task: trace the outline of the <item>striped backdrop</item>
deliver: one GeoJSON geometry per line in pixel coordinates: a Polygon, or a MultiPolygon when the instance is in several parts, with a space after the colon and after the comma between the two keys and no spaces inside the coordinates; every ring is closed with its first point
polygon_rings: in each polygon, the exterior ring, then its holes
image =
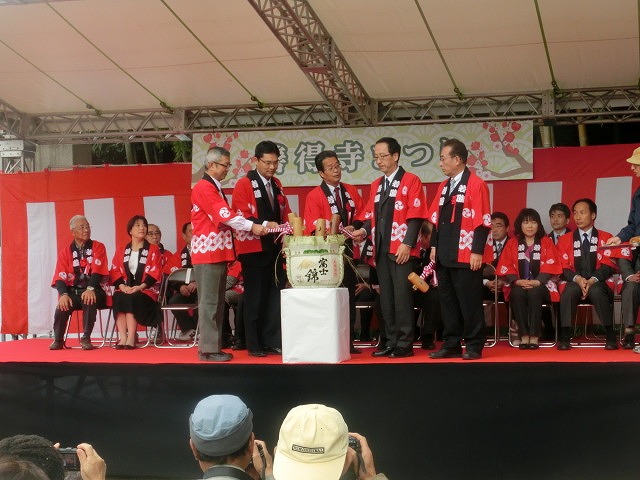
{"type": "MultiPolygon", "coordinates": [[[[127,242],[126,222],[134,214],[144,214],[150,222],[158,224],[163,234],[162,240],[165,247],[173,252],[182,247],[181,225],[189,220],[191,172],[191,164],[122,167],[112,166],[56,172],[21,173],[0,175],[1,236],[0,330],[3,334],[46,333],[51,330],[57,293],[50,286],[58,250],[72,241],[68,221],[74,214],[84,214],[92,225],[92,238],[105,243],[110,261],[117,244],[127,242]]],[[[599,208],[598,227],[616,234],[626,222],[632,191],[640,185],[640,181],[631,177],[629,165],[624,161],[638,145],[615,145],[597,147],[540,149],[534,150],[534,179],[530,181],[503,181],[490,184],[493,209],[503,211],[513,220],[522,206],[537,208],[546,222],[548,207],[561,200],[570,206],[579,197],[593,197],[599,208]]],[[[294,212],[302,213],[308,187],[288,188],[284,187],[294,212]]],[[[425,191],[430,202],[435,195],[435,184],[425,184],[425,191]]],[[[368,185],[358,188],[363,195],[368,195],[368,185]]]]}

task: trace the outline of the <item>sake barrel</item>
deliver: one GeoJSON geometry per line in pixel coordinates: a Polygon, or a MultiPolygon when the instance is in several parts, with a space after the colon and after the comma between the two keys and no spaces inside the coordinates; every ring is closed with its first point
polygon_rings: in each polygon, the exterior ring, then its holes
{"type": "Polygon", "coordinates": [[[344,267],[343,254],[345,237],[341,235],[329,235],[325,237],[309,236],[292,236],[286,235],[284,241],[284,246],[283,250],[286,261],[286,270],[289,281],[294,288],[327,288],[338,287],[342,282],[344,274],[344,267]]]}

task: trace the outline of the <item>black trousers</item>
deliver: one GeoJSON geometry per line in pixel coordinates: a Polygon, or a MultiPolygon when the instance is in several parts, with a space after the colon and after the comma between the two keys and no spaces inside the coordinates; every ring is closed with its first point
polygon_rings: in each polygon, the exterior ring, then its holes
{"type": "MultiPolygon", "coordinates": [[[[181,332],[184,333],[190,330],[194,330],[197,326],[198,318],[197,310],[194,310],[192,314],[187,310],[173,310],[172,312],[177,322],[181,332]]],[[[197,292],[195,292],[189,296],[185,296],[178,292],[171,297],[168,303],[169,305],[174,304],[197,304],[198,302],[197,292]]]]}
{"type": "Polygon", "coordinates": [[[530,289],[525,289],[519,286],[512,285],[510,295],[510,304],[514,314],[518,327],[519,336],[530,336],[541,337],[541,331],[542,311],[541,304],[550,302],[550,293],[544,284],[530,289]]]}
{"type": "Polygon", "coordinates": [[[82,302],[81,296],[85,289],[75,288],[70,289],[69,297],[72,301],[72,307],[67,311],[62,311],[56,308],[54,315],[54,339],[57,341],[63,341],[68,322],[72,312],[78,310],[82,310],[83,314],[83,337],[90,337],[96,320],[97,310],[106,308],[106,293],[99,287],[94,290],[96,297],[96,303],[91,305],[87,305],[82,302]]]}
{"type": "Polygon", "coordinates": [[[381,322],[386,339],[388,347],[412,348],[414,336],[413,293],[410,283],[407,278],[409,274],[413,272],[413,264],[411,260],[401,266],[395,262],[395,255],[387,254],[380,254],[377,260],[377,273],[379,282],[382,317],[381,322]]]}
{"type": "Polygon", "coordinates": [[[438,264],[437,268],[439,285],[438,289],[439,293],[443,323],[443,348],[450,349],[459,349],[463,339],[468,351],[482,352],[485,341],[485,332],[484,315],[482,305],[483,297],[482,268],[474,272],[468,268],[462,268],[448,267],[438,264]]]}
{"type": "MultiPolygon", "coordinates": [[[[585,301],[592,303],[602,323],[606,327],[613,325],[613,293],[604,281],[598,281],[590,287],[585,301]]],[[[571,327],[574,318],[576,313],[577,307],[581,300],[582,293],[580,287],[575,282],[568,282],[560,298],[560,305],[561,327],[571,327]]]]}

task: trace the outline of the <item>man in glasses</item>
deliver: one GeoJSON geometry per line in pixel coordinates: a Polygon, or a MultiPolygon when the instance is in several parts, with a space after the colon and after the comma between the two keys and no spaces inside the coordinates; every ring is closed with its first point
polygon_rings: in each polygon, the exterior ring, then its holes
{"type": "Polygon", "coordinates": [[[162,256],[161,265],[162,263],[163,274],[168,275],[180,267],[178,260],[174,254],[169,250],[165,248],[161,241],[162,237],[161,231],[158,225],[149,223],[147,232],[146,239],[150,244],[157,245],[159,248],[162,256]]]}
{"type": "MultiPolygon", "coordinates": [[[[322,183],[309,192],[305,202],[304,221],[307,234],[312,234],[316,228],[317,219],[325,219],[326,225],[330,225],[332,215],[336,214],[340,215],[340,223],[347,229],[354,230],[354,226],[359,228],[363,222],[359,221],[354,222],[356,216],[362,208],[362,200],[355,187],[341,182],[342,170],[336,152],[327,150],[319,153],[315,158],[315,164],[319,174],[322,179],[322,183]]],[[[352,343],[354,336],[354,328],[356,316],[356,277],[352,267],[345,261],[343,285],[349,290],[350,308],[350,338],[352,343]]],[[[347,240],[345,252],[349,257],[353,258],[353,245],[351,240],[347,240]]],[[[361,352],[351,344],[350,350],[353,355],[361,352]]]]}
{"type": "Polygon", "coordinates": [[[232,232],[251,232],[251,236],[256,238],[267,233],[265,227],[240,215],[233,215],[222,189],[220,182],[226,177],[230,167],[230,154],[228,150],[217,146],[209,149],[205,157],[204,165],[205,171],[203,178],[193,187],[191,198],[192,203],[191,220],[193,235],[191,239],[191,255],[198,292],[198,310],[200,330],[199,359],[203,361],[221,362],[231,360],[232,354],[222,351],[222,324],[224,316],[224,296],[226,285],[227,264],[235,259],[234,245],[232,232]]]}
{"type": "Polygon", "coordinates": [[[52,350],[59,350],[64,348],[64,336],[71,313],[75,310],[83,310],[83,334],[79,343],[83,350],[92,350],[91,335],[96,318],[97,310],[106,307],[106,295],[101,286],[101,282],[108,274],[108,263],[105,246],[100,242],[91,239],[91,229],[86,217],[79,215],[74,215],[70,221],[70,227],[73,237],[73,241],[59,252],[54,276],[51,284],[58,292],[59,296],[58,303],[54,316],[54,342],[48,347],[52,350]]]}
{"type": "Polygon", "coordinates": [[[443,344],[440,350],[429,355],[432,359],[461,357],[467,361],[481,358],[485,340],[484,318],[482,305],[483,297],[483,265],[493,261],[493,248],[488,239],[492,224],[489,191],[486,183],[467,168],[468,151],[464,143],[456,139],[449,139],[442,144],[440,155],[440,167],[447,179],[440,184],[430,208],[428,220],[435,226],[432,237],[431,259],[436,261],[443,323],[443,344]],[[464,338],[466,350],[462,355],[461,342],[464,338]]]}
{"type": "Polygon", "coordinates": [[[421,226],[427,214],[426,201],[421,181],[418,176],[405,171],[399,164],[401,148],[397,140],[389,136],[377,141],[374,147],[374,162],[383,175],[371,184],[369,199],[359,218],[364,220],[363,227],[355,232],[358,234],[356,241],[361,241],[364,236],[372,235],[375,251],[376,266],[379,283],[382,314],[381,336],[386,337],[386,344],[381,346],[372,356],[396,358],[412,356],[414,333],[413,292],[407,277],[413,270],[412,256],[416,260],[419,256],[418,238],[421,226]]]}
{"type": "MultiPolygon", "coordinates": [[[[246,344],[250,356],[263,357],[268,354],[281,354],[281,334],[280,291],[286,281],[283,260],[280,254],[282,244],[276,234],[268,234],[261,238],[250,233],[236,232],[236,246],[244,277],[244,317],[246,344]]],[[[263,141],[258,143],[255,150],[256,168],[248,172],[246,176],[239,179],[233,191],[232,208],[253,222],[267,228],[273,228],[286,221],[291,211],[281,183],[275,176],[279,163],[280,150],[273,141],[263,141]]]]}

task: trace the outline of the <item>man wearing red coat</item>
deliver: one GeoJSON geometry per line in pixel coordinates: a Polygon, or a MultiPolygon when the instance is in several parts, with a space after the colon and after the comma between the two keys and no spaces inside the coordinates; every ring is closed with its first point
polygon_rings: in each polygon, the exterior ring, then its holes
{"type": "MultiPolygon", "coordinates": [[[[319,153],[315,158],[315,165],[323,182],[308,193],[305,203],[304,219],[306,234],[312,234],[316,228],[317,219],[323,219],[326,225],[330,225],[332,215],[339,214],[341,219],[341,223],[346,229],[353,230],[360,227],[362,222],[357,221],[353,226],[356,216],[362,208],[362,200],[355,187],[341,182],[342,170],[336,152],[328,150],[319,153]]],[[[345,261],[343,285],[349,290],[350,310],[350,337],[353,342],[356,313],[356,275],[349,263],[345,261]]],[[[345,246],[345,253],[353,259],[353,244],[351,240],[347,240],[345,246]]],[[[351,343],[351,353],[361,353],[351,343]]]]}
{"type": "Polygon", "coordinates": [[[205,172],[203,178],[193,187],[191,198],[192,202],[191,219],[193,234],[191,241],[191,255],[198,292],[198,310],[200,331],[199,352],[200,360],[217,362],[230,360],[232,355],[221,350],[221,334],[224,315],[224,297],[226,281],[227,264],[235,259],[234,245],[232,231],[250,232],[257,237],[267,232],[263,226],[239,215],[233,215],[222,190],[220,182],[225,178],[231,165],[229,151],[220,147],[211,147],[207,153],[205,159],[205,172]]]}
{"type": "Polygon", "coordinates": [[[560,301],[561,333],[557,348],[561,350],[570,350],[570,330],[579,301],[587,301],[593,304],[606,332],[606,350],[614,350],[619,348],[613,328],[613,292],[606,281],[616,270],[615,260],[611,259],[611,250],[601,249],[612,236],[609,232],[595,229],[594,223],[597,216],[597,205],[591,199],[583,198],[574,202],[573,213],[576,230],[560,237],[557,244],[563,268],[560,301]]]}
{"type": "MultiPolygon", "coordinates": [[[[262,357],[268,354],[281,354],[280,291],[286,280],[284,273],[283,259],[279,256],[282,246],[275,233],[260,238],[247,232],[236,231],[236,246],[239,260],[242,266],[245,290],[244,297],[244,319],[247,348],[251,356],[262,357]]],[[[286,221],[291,212],[280,181],[274,176],[279,164],[280,150],[273,141],[263,141],[257,144],[255,151],[256,169],[248,172],[246,176],[238,180],[233,192],[232,203],[233,210],[256,224],[269,228],[273,228],[286,221]]]]}
{"type": "Polygon", "coordinates": [[[436,270],[439,282],[441,309],[444,327],[443,334],[444,341],[441,350],[430,354],[431,358],[461,357],[467,361],[481,358],[485,340],[484,332],[482,263],[490,264],[493,259],[492,241],[489,235],[491,224],[489,193],[487,185],[466,167],[468,152],[466,146],[458,139],[450,139],[443,143],[440,154],[440,168],[449,179],[439,185],[436,196],[429,210],[429,220],[435,227],[432,239],[431,259],[437,262],[436,270]],[[466,350],[462,355],[461,342],[464,338],[466,350]]]}
{"type": "Polygon", "coordinates": [[[93,349],[90,339],[98,309],[105,308],[106,304],[106,294],[100,284],[109,274],[108,263],[105,246],[101,243],[91,239],[91,228],[86,218],[78,214],[70,219],[70,228],[75,240],[71,244],[60,250],[52,283],[52,287],[56,288],[59,294],[58,304],[54,316],[54,342],[48,347],[52,350],[58,350],[64,348],[64,334],[72,311],[81,309],[83,313],[83,335],[79,343],[84,351],[93,349]]]}
{"type": "Polygon", "coordinates": [[[413,291],[407,278],[413,270],[413,264],[411,260],[419,257],[418,238],[421,226],[427,214],[426,202],[421,180],[416,175],[406,172],[399,164],[401,148],[397,140],[389,136],[377,141],[374,147],[374,157],[377,166],[384,175],[372,183],[368,201],[359,219],[364,221],[362,229],[355,231],[359,234],[354,240],[359,241],[366,235],[371,235],[374,243],[377,273],[379,282],[383,329],[387,341],[385,346],[372,354],[375,356],[386,356],[392,358],[413,356],[414,321],[413,306],[413,291]]]}

